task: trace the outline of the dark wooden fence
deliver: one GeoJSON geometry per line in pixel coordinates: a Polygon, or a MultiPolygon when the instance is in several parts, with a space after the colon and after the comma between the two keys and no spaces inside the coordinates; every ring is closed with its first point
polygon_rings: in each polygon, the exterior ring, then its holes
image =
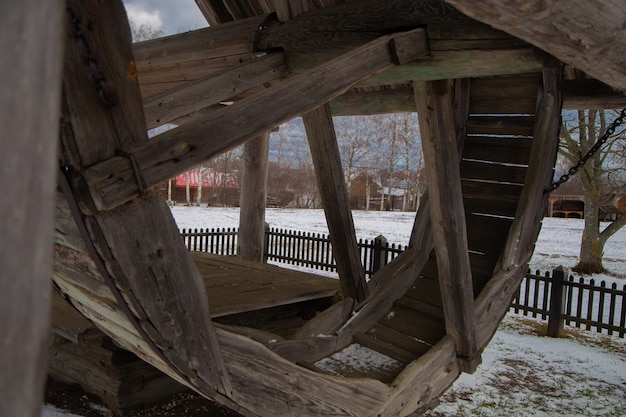
{"type": "Polygon", "coordinates": [[[542,274],[538,271],[526,275],[521,284],[519,292],[513,301],[511,308],[516,313],[549,320],[554,332],[562,324],[613,335],[617,335],[621,338],[625,338],[626,330],[626,285],[618,286],[616,282],[609,285],[604,281],[597,283],[595,279],[576,278],[572,276],[566,276],[562,269],[558,268],[553,271],[542,274]]]}
{"type": "MultiPolygon", "coordinates": [[[[558,336],[564,324],[626,338],[626,284],[620,290],[615,282],[608,286],[603,280],[598,285],[594,279],[587,280],[567,275],[558,267],[556,270],[542,274],[538,271],[534,274],[529,272],[522,281],[519,291],[511,305],[511,310],[516,313],[548,320],[548,335],[558,336]]],[[[271,261],[326,271],[337,272],[328,235],[268,228],[265,237],[265,257],[271,261]]],[[[191,250],[229,256],[237,255],[237,228],[222,229],[183,229],[181,234],[187,247],[191,250]]],[[[361,258],[368,278],[405,250],[405,246],[389,244],[383,236],[370,240],[359,240],[358,245],[361,252],[361,258]]]]}
{"type": "MultiPolygon", "coordinates": [[[[332,272],[336,272],[336,266],[329,237],[328,235],[278,229],[267,228],[265,238],[265,256],[267,260],[276,262],[332,272]]],[[[182,229],[181,235],[188,249],[194,251],[199,251],[228,256],[237,255],[237,228],[228,228],[226,229],[182,229]]],[[[380,236],[371,240],[359,240],[358,244],[366,274],[368,278],[406,249],[406,246],[390,244],[384,237],[380,236]]]]}

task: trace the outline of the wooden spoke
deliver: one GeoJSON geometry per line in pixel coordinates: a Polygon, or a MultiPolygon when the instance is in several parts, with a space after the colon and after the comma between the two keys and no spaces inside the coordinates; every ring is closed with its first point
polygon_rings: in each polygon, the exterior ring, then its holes
{"type": "Polygon", "coordinates": [[[315,167],[319,191],[321,195],[338,272],[344,296],[354,298],[357,303],[363,301],[369,295],[363,266],[360,259],[360,253],[357,242],[347,189],[345,183],[337,141],[329,106],[325,105],[304,115],[303,119],[315,167]]]}
{"type": "Polygon", "coordinates": [[[451,81],[437,81],[424,83],[415,83],[415,92],[423,140],[422,143],[428,182],[430,210],[437,263],[444,310],[447,333],[454,338],[461,367],[466,371],[473,372],[479,361],[479,350],[476,342],[473,287],[462,194],[459,164],[454,162],[460,160],[458,148],[459,144],[458,134],[460,121],[453,108],[454,93],[451,81]]]}

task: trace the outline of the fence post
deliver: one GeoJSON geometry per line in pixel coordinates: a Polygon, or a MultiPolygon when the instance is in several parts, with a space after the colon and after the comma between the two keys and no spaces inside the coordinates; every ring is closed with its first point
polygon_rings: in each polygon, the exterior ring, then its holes
{"type": "Polygon", "coordinates": [[[565,291],[564,282],[568,272],[562,265],[553,270],[551,283],[549,315],[548,319],[547,336],[559,338],[564,326],[564,307],[565,291]]]}
{"type": "Polygon", "coordinates": [[[270,234],[269,236],[270,230],[270,226],[266,221],[264,224],[264,237],[263,258],[263,263],[267,263],[268,262],[269,252],[270,234]]]}
{"type": "Polygon", "coordinates": [[[372,272],[371,270],[372,276],[376,272],[383,266],[384,266],[383,261],[384,252],[383,249],[387,243],[387,239],[382,235],[378,235],[374,240],[374,245],[372,251],[372,256],[373,260],[372,265],[372,272]]]}

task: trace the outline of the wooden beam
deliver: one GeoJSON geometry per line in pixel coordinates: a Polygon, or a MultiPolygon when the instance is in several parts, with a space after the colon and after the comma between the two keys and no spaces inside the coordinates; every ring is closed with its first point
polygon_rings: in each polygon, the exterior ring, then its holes
{"type": "Polygon", "coordinates": [[[626,95],[616,91],[605,84],[596,80],[564,80],[562,95],[563,97],[563,110],[592,109],[616,109],[626,107],[626,95]]]}
{"type": "MultiPolygon", "coordinates": [[[[415,48],[407,59],[416,58],[428,53],[424,30],[418,29],[409,32],[382,37],[306,73],[292,78],[260,93],[215,112],[212,116],[169,131],[154,138],[148,143],[129,150],[134,156],[139,173],[148,187],[159,183],[222,152],[229,150],[259,134],[331,100],[364,79],[394,64],[388,45],[397,37],[410,37],[414,39],[415,48]],[[207,131],[212,136],[207,139],[207,131]]],[[[99,210],[119,205],[139,194],[139,186],[127,157],[114,157],[96,164],[85,171],[85,177],[90,185],[91,197],[99,210]]]]}
{"type": "Polygon", "coordinates": [[[554,63],[554,59],[537,49],[528,47],[524,48],[486,50],[438,51],[432,51],[431,55],[409,64],[392,68],[364,82],[361,86],[379,85],[394,82],[410,80],[425,81],[449,79],[481,77],[528,73],[540,71],[554,63]]]}
{"type": "Polygon", "coordinates": [[[240,195],[240,217],[237,253],[242,259],[259,262],[264,262],[265,225],[265,214],[267,195],[267,182],[269,151],[269,131],[248,142],[244,145],[243,168],[240,195]]]}
{"type": "Polygon", "coordinates": [[[415,82],[415,94],[423,139],[422,143],[427,173],[431,218],[447,333],[454,338],[461,368],[467,372],[473,372],[480,361],[480,354],[476,339],[476,324],[472,279],[460,177],[459,157],[458,146],[458,121],[453,107],[454,93],[452,81],[435,81],[423,83],[415,82]]]}
{"type": "Polygon", "coordinates": [[[593,77],[613,87],[626,91],[626,68],[623,58],[626,54],[626,39],[622,35],[626,12],[622,0],[573,0],[569,1],[521,0],[445,0],[450,4],[469,16],[514,35],[548,52],[564,62],[582,70],[593,77]]]}
{"type": "Polygon", "coordinates": [[[60,103],[60,84],[63,52],[62,43],[66,3],[58,0],[42,3],[35,0],[27,0],[18,3],[4,2],[0,4],[0,86],[0,174],[7,180],[3,186],[3,203],[0,207],[0,263],[2,270],[0,281],[0,379],[0,415],[16,417],[38,416],[40,411],[46,374],[51,285],[54,196],[60,103]]]}
{"type": "Polygon", "coordinates": [[[347,189],[345,182],[337,141],[329,105],[325,105],[303,115],[303,119],[312,156],[319,190],[329,230],[330,239],[344,297],[352,297],[358,304],[368,296],[368,291],[364,269],[360,259],[360,252],[357,242],[347,189]]]}
{"type": "Polygon", "coordinates": [[[338,97],[330,102],[332,114],[335,116],[373,115],[377,114],[406,112],[415,112],[416,110],[412,87],[407,84],[407,86],[390,90],[360,91],[350,91],[338,97]]]}
{"type": "Polygon", "coordinates": [[[286,75],[287,71],[282,53],[265,54],[261,53],[259,57],[248,61],[224,71],[219,72],[151,97],[144,101],[144,110],[148,129],[168,123],[235,96],[251,88],[274,80],[286,75]]]}
{"type": "MultiPolygon", "coordinates": [[[[84,228],[83,239],[92,246],[91,255],[121,310],[148,347],[148,353],[167,365],[163,372],[173,373],[187,385],[216,398],[231,397],[231,385],[210,319],[209,308],[201,277],[182,241],[169,209],[162,200],[153,195],[136,199],[130,204],[89,216],[74,212],[75,221],[84,228]]],[[[82,164],[112,156],[117,150],[131,158],[123,151],[148,142],[137,81],[129,70],[132,57],[129,26],[122,1],[91,3],[78,0],[71,0],[67,10],[71,15],[68,31],[72,36],[66,36],[66,54],[64,82],[66,103],[63,119],[61,159],[69,174],[82,169],[82,164]],[[92,62],[86,62],[83,55],[86,50],[92,62]],[[100,75],[98,82],[94,82],[94,73],[100,75]]],[[[73,189],[64,191],[70,203],[82,192],[77,180],[73,189]]],[[[91,305],[97,301],[88,299],[80,301],[91,305]]],[[[106,319],[99,324],[106,326],[106,319]]]]}

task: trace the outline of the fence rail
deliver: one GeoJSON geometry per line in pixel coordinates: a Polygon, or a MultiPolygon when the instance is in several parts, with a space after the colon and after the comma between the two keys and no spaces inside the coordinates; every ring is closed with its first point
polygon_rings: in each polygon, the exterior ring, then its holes
{"type": "MultiPolygon", "coordinates": [[[[620,289],[616,283],[608,284],[602,280],[598,285],[594,279],[587,281],[583,278],[565,277],[558,269],[551,272],[528,274],[523,279],[518,292],[511,305],[511,310],[516,313],[548,320],[548,334],[557,335],[563,324],[626,338],[626,284],[620,289]]],[[[333,256],[332,247],[328,235],[267,228],[265,238],[265,258],[271,261],[326,271],[336,272],[336,265],[333,256]]],[[[233,257],[237,252],[237,228],[221,229],[183,229],[181,235],[188,249],[233,257]]],[[[358,244],[366,274],[368,278],[405,250],[406,246],[389,244],[383,236],[370,240],[359,240],[358,244]]]]}

